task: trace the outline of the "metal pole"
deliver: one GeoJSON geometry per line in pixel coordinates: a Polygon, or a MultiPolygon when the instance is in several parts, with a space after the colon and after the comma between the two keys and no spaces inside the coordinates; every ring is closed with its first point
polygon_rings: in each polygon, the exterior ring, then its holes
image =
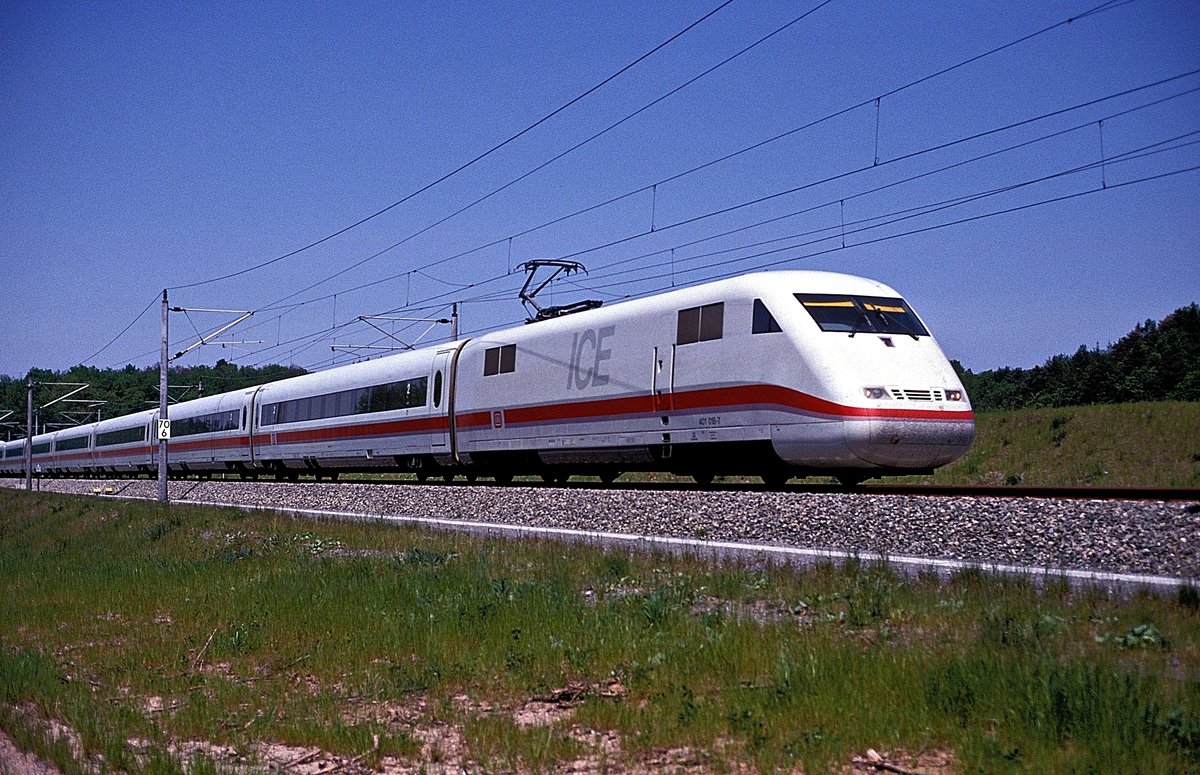
{"type": "Polygon", "coordinates": [[[452,305],[451,328],[450,337],[451,341],[458,341],[458,327],[459,323],[458,306],[457,302],[452,305]]]}
{"type": "Polygon", "coordinates": [[[27,381],[27,415],[25,449],[24,459],[25,463],[25,491],[32,491],[32,453],[33,421],[33,400],[34,382],[31,376],[27,381]]]}
{"type": "MultiPolygon", "coordinates": [[[[161,345],[160,366],[160,388],[159,419],[168,419],[168,296],[167,289],[164,289],[162,299],[161,345]]],[[[163,439],[158,441],[158,491],[157,498],[159,502],[166,503],[168,499],[168,488],[167,441],[163,439]]]]}

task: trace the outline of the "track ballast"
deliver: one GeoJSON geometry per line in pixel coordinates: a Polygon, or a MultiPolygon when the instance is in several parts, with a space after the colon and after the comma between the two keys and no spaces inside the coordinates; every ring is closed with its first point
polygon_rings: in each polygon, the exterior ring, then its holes
{"type": "MultiPolygon", "coordinates": [[[[957,560],[984,566],[1013,565],[1200,579],[1200,503],[1186,501],[984,496],[879,494],[868,488],[856,492],[770,491],[747,488],[721,489],[572,486],[477,486],[418,485],[400,487],[369,483],[309,483],[212,481],[173,481],[170,496],[175,503],[199,502],[414,518],[454,520],[654,536],[668,536],[957,560]]],[[[42,480],[42,490],[154,499],[156,483],[149,480],[42,480]]]]}

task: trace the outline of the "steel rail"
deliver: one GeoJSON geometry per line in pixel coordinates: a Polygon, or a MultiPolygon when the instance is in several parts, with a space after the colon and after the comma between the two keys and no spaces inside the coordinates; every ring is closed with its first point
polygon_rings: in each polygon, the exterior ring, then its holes
{"type": "MultiPolygon", "coordinates": [[[[605,483],[591,479],[571,481],[544,481],[536,479],[519,479],[504,484],[487,477],[472,480],[460,475],[449,481],[432,476],[423,482],[407,474],[404,478],[313,478],[312,472],[306,470],[297,481],[327,484],[366,484],[390,486],[511,487],[626,490],[630,491],[755,492],[773,492],[797,494],[833,494],[887,496],[1076,500],[1187,502],[1200,502],[1200,487],[1145,487],[1006,485],[935,485],[915,483],[868,483],[850,487],[834,483],[797,482],[774,486],[752,481],[720,481],[704,484],[682,480],[660,481],[620,481],[605,483]]],[[[261,484],[292,483],[286,479],[281,480],[265,472],[260,479],[211,476],[211,481],[244,482],[261,484]]],[[[142,477],[124,477],[117,475],[95,475],[91,476],[45,476],[41,478],[96,480],[128,479],[134,481],[142,477]]],[[[173,477],[177,481],[209,480],[203,475],[173,477]]]]}

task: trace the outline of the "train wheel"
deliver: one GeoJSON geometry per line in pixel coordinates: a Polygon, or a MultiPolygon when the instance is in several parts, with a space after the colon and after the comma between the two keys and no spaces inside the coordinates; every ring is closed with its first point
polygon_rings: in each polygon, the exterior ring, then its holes
{"type": "Polygon", "coordinates": [[[428,472],[422,469],[416,472],[417,481],[421,483],[427,483],[429,476],[428,472]]]}
{"type": "Polygon", "coordinates": [[[493,475],[494,481],[499,484],[509,484],[513,481],[514,475],[512,472],[498,472],[493,475]]]}
{"type": "Polygon", "coordinates": [[[695,472],[690,475],[696,483],[703,486],[706,486],[712,483],[714,479],[714,474],[710,472],[695,472]]]}
{"type": "Polygon", "coordinates": [[[599,474],[600,481],[607,485],[612,484],[624,472],[618,471],[604,471],[599,474]]]}
{"type": "Polygon", "coordinates": [[[836,476],[839,482],[843,487],[848,489],[855,488],[862,484],[869,476],[862,474],[845,474],[836,476]]]}
{"type": "Polygon", "coordinates": [[[457,473],[450,471],[443,473],[442,477],[444,482],[449,483],[453,482],[457,473]]]}

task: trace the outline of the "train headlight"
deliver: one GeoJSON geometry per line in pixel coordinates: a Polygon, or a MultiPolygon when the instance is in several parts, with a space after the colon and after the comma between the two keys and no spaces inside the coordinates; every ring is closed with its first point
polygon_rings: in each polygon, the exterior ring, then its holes
{"type": "Polygon", "coordinates": [[[961,390],[953,389],[945,390],[945,396],[948,401],[963,401],[963,394],[961,390]]]}
{"type": "Polygon", "coordinates": [[[873,399],[886,399],[891,397],[887,390],[882,387],[863,387],[863,393],[866,398],[873,399]]]}

